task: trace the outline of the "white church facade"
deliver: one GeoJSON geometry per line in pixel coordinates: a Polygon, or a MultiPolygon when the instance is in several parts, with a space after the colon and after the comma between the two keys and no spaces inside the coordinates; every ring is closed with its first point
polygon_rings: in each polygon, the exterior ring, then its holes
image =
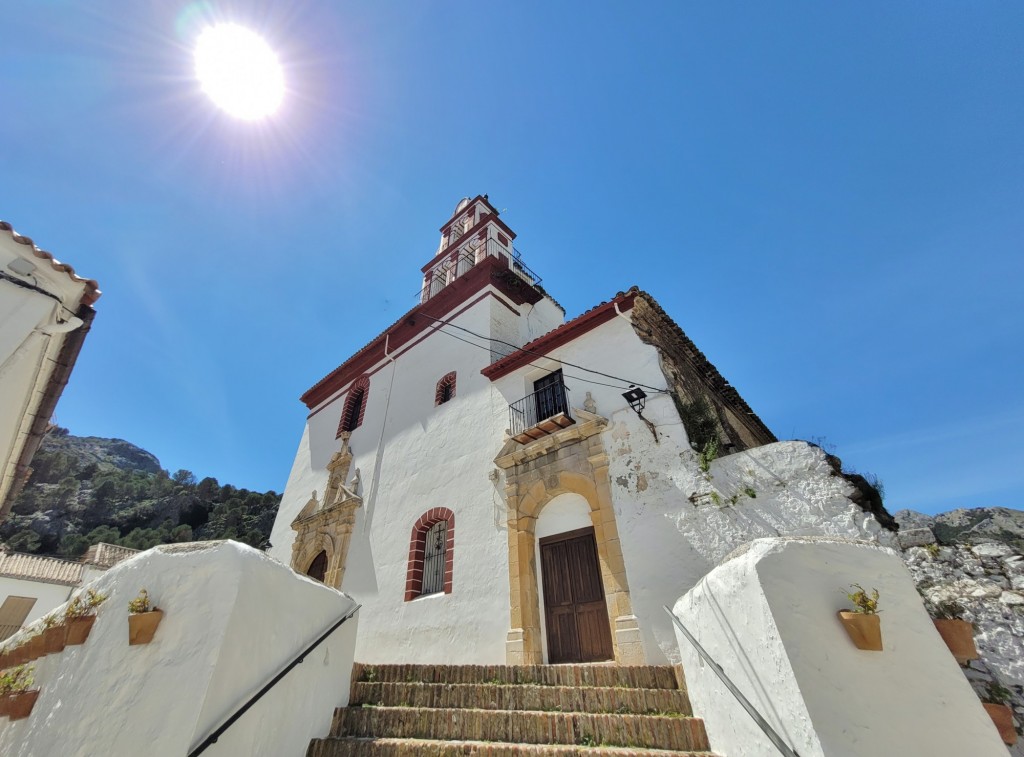
{"type": "Polygon", "coordinates": [[[444,227],[437,253],[424,265],[421,302],[302,395],[309,413],[271,538],[271,555],[355,598],[363,605],[355,659],[365,662],[525,664],[613,660],[624,665],[678,661],[677,639],[664,611],[739,546],[759,537],[833,535],[886,543],[891,535],[878,522],[888,517],[866,489],[841,474],[835,459],[804,442],[780,442],[649,294],[633,288],[570,320],[513,248],[514,235],[485,195],[461,201],[444,227]]]}

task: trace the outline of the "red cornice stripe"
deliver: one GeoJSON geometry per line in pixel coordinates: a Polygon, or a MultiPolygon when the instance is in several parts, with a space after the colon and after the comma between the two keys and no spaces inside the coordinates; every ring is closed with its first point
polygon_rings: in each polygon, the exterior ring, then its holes
{"type": "Polygon", "coordinates": [[[601,304],[570,321],[527,344],[521,349],[482,369],[481,373],[492,381],[492,382],[530,363],[539,354],[545,354],[572,341],[600,325],[609,321],[616,316],[615,304],[618,304],[621,313],[632,309],[635,296],[634,292],[617,295],[613,300],[601,304]]]}
{"type": "Polygon", "coordinates": [[[526,303],[535,304],[544,296],[508,269],[507,261],[489,256],[424,303],[414,307],[341,365],[304,393],[300,399],[311,410],[344,387],[354,378],[369,371],[374,365],[388,357],[385,353],[385,344],[389,354],[393,356],[397,350],[407,344],[419,334],[437,322],[433,318],[443,318],[490,284],[516,305],[526,303]],[[421,314],[432,317],[416,317],[421,314]]]}

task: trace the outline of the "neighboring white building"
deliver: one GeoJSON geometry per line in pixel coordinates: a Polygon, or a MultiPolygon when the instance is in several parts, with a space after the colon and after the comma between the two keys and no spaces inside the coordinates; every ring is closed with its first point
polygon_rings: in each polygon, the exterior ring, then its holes
{"type": "Polygon", "coordinates": [[[99,542],[90,548],[79,562],[53,557],[13,552],[0,544],[0,642],[66,602],[76,590],[118,563],[136,554],[139,550],[99,542]]]}
{"type": "Polygon", "coordinates": [[[364,607],[356,659],[367,662],[526,663],[606,660],[635,664],[678,659],[678,647],[661,604],[673,604],[737,546],[759,536],[822,534],[874,540],[889,538],[868,510],[868,496],[840,474],[836,459],[803,442],[779,442],[649,294],[633,288],[569,321],[513,248],[514,235],[485,196],[462,200],[444,227],[438,251],[423,267],[421,302],[302,396],[310,411],[271,538],[273,556],[354,596],[364,607]],[[641,417],[624,396],[633,384],[645,394],[641,417]]]}
{"type": "Polygon", "coordinates": [[[31,460],[48,426],[56,404],[68,379],[95,314],[92,305],[100,295],[97,282],[77,276],[73,268],[56,260],[53,255],[36,247],[30,238],[17,234],[9,223],[0,220],[0,345],[0,505],[0,522],[6,517],[16,496],[29,477],[31,460]]]}

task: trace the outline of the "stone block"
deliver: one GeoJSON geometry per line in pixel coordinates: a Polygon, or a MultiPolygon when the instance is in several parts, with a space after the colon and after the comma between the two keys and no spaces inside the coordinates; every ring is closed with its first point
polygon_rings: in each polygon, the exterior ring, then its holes
{"type": "Polygon", "coordinates": [[[898,531],[898,540],[901,547],[905,549],[936,543],[936,537],[930,528],[925,527],[904,530],[898,531]]]}

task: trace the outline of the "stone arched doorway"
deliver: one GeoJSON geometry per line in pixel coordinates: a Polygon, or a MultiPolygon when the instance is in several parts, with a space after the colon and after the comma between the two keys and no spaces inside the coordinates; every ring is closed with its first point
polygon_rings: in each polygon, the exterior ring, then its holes
{"type": "Polygon", "coordinates": [[[621,664],[643,664],[644,657],[637,620],[632,611],[629,590],[607,478],[607,462],[602,454],[589,459],[592,475],[566,470],[525,482],[521,476],[510,477],[508,492],[508,520],[510,599],[510,630],[507,642],[507,663],[512,664],[539,664],[544,663],[540,582],[538,574],[537,543],[537,519],[546,505],[560,495],[575,494],[583,498],[589,508],[590,525],[596,545],[601,583],[603,587],[615,660],[621,664]]]}

